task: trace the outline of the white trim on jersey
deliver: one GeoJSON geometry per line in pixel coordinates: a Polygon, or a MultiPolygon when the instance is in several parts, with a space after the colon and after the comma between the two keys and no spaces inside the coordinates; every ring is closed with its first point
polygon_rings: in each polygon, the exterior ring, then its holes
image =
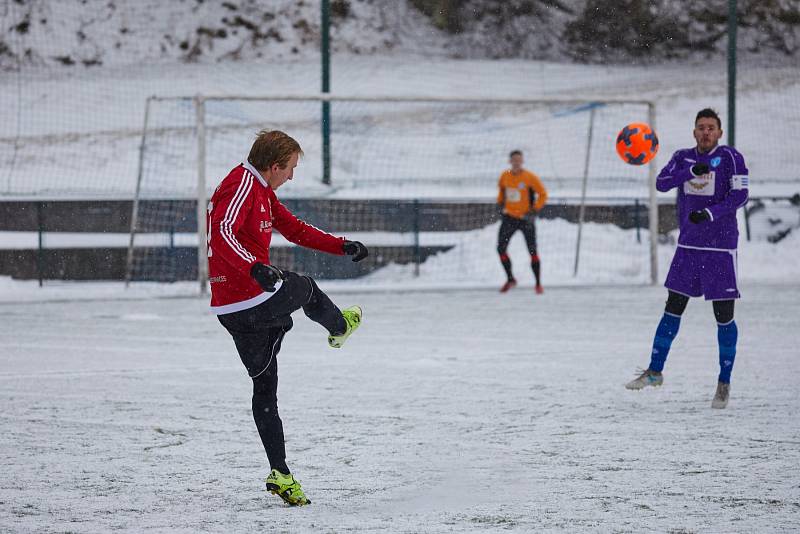
{"type": "Polygon", "coordinates": [[[689,245],[678,244],[677,247],[681,248],[697,250],[712,251],[735,253],[737,249],[726,249],[706,247],[688,246],[689,245]]]}
{"type": "Polygon", "coordinates": [[[279,280],[275,285],[276,291],[271,293],[264,292],[252,298],[246,300],[220,306],[211,306],[210,309],[215,315],[221,315],[240,311],[252,308],[266,301],[270,298],[275,295],[282,285],[283,281],[279,280]]]}
{"type": "Polygon", "coordinates": [[[248,170],[251,174],[255,176],[264,187],[267,187],[268,185],[267,181],[263,177],[258,170],[253,167],[246,159],[242,164],[244,168],[248,170]]]}
{"type": "Polygon", "coordinates": [[[243,247],[234,236],[232,229],[232,224],[238,217],[240,209],[252,188],[253,180],[253,176],[247,171],[245,171],[236,192],[227,208],[225,216],[220,223],[220,229],[221,235],[225,241],[236,254],[249,263],[255,262],[256,258],[243,247]]]}
{"type": "Polygon", "coordinates": [[[735,175],[738,174],[736,162],[736,159],[732,152],[727,148],[723,149],[727,152],[730,157],[732,161],[733,167],[733,173],[731,173],[735,175]]]}

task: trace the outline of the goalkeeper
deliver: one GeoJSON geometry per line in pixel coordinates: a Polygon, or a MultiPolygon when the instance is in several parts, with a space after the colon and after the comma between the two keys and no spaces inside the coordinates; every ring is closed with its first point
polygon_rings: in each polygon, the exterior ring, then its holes
{"type": "Polygon", "coordinates": [[[729,398],[731,373],[736,355],[738,331],[734,318],[734,301],[740,297],[737,285],[737,251],[738,233],[736,210],[747,203],[749,175],[743,156],[733,148],[718,144],[722,134],[720,119],[714,110],[707,108],[697,112],[693,134],[696,142],[695,148],[678,150],[657,177],[656,188],[663,193],[677,187],[677,210],[680,229],[678,244],[665,284],[668,294],[664,313],[656,330],[649,366],[641,375],[627,384],[626,388],[637,390],[649,386],[660,386],[663,382],[662,372],[672,343],[677,334],[683,313],[690,298],[702,296],[711,301],[716,320],[720,370],[712,408],[726,408],[729,398]]]}
{"type": "Polygon", "coordinates": [[[506,292],[517,285],[512,270],[511,260],[507,253],[508,245],[513,234],[521,230],[525,238],[531,260],[531,266],[535,279],[535,291],[539,294],[543,293],[540,275],[540,260],[537,250],[535,220],[535,216],[547,202],[547,192],[537,175],[523,168],[523,155],[521,151],[515,150],[509,154],[511,169],[503,172],[499,178],[497,204],[502,215],[498,238],[497,252],[508,279],[499,291],[506,292]]]}
{"type": "Polygon", "coordinates": [[[291,314],[301,308],[309,318],[323,326],[329,333],[328,344],[338,349],[360,324],[362,312],[358,305],[340,311],[311,277],[279,269],[270,262],[269,250],[273,227],[294,244],[337,255],[350,254],[354,261],[362,261],[369,253],[363,244],[326,233],[296,218],[276,197],[275,191],[293,177],[293,171],[302,152],[298,142],[281,131],[262,131],[258,135],[245,162],[234,168],[216,189],[207,207],[209,276],[211,288],[211,308],[233,339],[241,360],[253,382],[252,412],[272,470],[266,480],[267,488],[291,505],[302,505],[310,502],[287,466],[282,422],[277,407],[277,357],[284,336],[292,327],[291,314]]]}

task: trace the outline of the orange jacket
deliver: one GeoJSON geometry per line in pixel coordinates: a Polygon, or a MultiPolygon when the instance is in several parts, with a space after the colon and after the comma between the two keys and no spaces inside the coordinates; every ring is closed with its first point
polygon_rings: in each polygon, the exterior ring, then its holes
{"type": "Polygon", "coordinates": [[[503,208],[503,213],[513,217],[521,219],[532,209],[537,212],[545,205],[547,198],[547,192],[538,176],[523,168],[518,174],[514,174],[509,170],[504,171],[500,176],[498,184],[499,189],[497,201],[503,208]]]}

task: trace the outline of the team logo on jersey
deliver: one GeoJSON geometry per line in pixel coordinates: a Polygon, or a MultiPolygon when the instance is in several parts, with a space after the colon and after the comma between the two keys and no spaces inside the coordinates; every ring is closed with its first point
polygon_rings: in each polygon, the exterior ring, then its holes
{"type": "Polygon", "coordinates": [[[266,211],[263,205],[264,204],[260,205],[260,211],[261,213],[265,213],[266,211]]]}
{"type": "Polygon", "coordinates": [[[721,162],[721,157],[715,157],[710,160],[710,165],[713,169],[714,168],[718,167],[721,162]]]}

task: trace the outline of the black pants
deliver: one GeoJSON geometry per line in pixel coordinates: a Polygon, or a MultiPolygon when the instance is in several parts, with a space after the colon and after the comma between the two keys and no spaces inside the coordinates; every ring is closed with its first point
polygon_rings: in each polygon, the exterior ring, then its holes
{"type": "Polygon", "coordinates": [[[500,255],[505,254],[511,238],[516,231],[521,230],[525,238],[529,253],[533,256],[537,254],[536,228],[533,220],[519,219],[507,215],[503,215],[498,236],[498,245],[497,250],[500,255]]]}
{"type": "Polygon", "coordinates": [[[309,318],[325,327],[332,334],[341,334],[347,328],[341,312],[311,278],[291,272],[285,272],[287,278],[279,290],[264,303],[249,309],[217,316],[220,322],[232,336],[241,360],[253,382],[252,411],[258,431],[272,468],[288,474],[283,427],[278,411],[277,402],[278,368],[277,358],[284,335],[292,328],[293,323],[290,314],[301,308],[309,318]]]}
{"type": "Polygon", "coordinates": [[[540,267],[540,261],[538,257],[535,222],[531,219],[519,219],[503,214],[498,235],[498,240],[497,251],[500,257],[501,263],[509,280],[514,279],[512,271],[511,261],[507,253],[507,249],[511,238],[519,229],[523,233],[531,258],[531,266],[538,286],[541,282],[540,267]]]}

